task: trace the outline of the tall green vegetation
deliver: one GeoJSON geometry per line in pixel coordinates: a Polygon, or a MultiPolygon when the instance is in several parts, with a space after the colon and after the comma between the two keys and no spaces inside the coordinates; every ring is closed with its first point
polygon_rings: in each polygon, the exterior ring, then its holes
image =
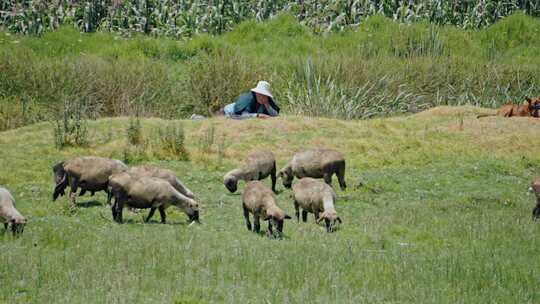
{"type": "Polygon", "coordinates": [[[375,16],[354,29],[318,36],[290,15],[284,15],[266,22],[246,21],[230,32],[219,36],[199,35],[185,41],[139,35],[129,38],[109,33],[85,34],[69,27],[45,34],[39,38],[0,32],[0,129],[6,129],[48,119],[61,108],[64,100],[79,100],[86,106],[86,117],[90,119],[105,116],[132,115],[136,109],[140,116],[188,117],[193,113],[210,115],[262,79],[270,81],[278,101],[286,113],[357,119],[420,110],[439,105],[474,105],[495,107],[508,101],[521,102],[525,96],[540,95],[540,21],[520,13],[480,30],[467,30],[424,23],[402,24],[381,16],[375,16]]]}
{"type": "Polygon", "coordinates": [[[5,0],[0,5],[0,24],[9,28],[12,32],[39,35],[48,30],[53,30],[64,24],[73,24],[83,32],[93,32],[97,30],[116,31],[127,34],[142,32],[147,34],[180,37],[190,36],[196,33],[220,34],[231,29],[234,25],[248,19],[264,20],[284,12],[294,15],[297,19],[317,32],[339,30],[362,23],[370,16],[378,14],[404,22],[419,21],[427,21],[445,25],[450,24],[466,28],[478,28],[492,24],[501,18],[519,10],[523,10],[532,16],[540,16],[540,4],[535,0],[480,0],[458,1],[428,0],[398,1],[392,0],[332,1],[302,0],[289,1],[279,0],[266,1],[254,0],[243,1],[235,0],[199,0],[179,1],[165,0],[61,1],[53,1],[37,0],[33,1],[5,0]]]}

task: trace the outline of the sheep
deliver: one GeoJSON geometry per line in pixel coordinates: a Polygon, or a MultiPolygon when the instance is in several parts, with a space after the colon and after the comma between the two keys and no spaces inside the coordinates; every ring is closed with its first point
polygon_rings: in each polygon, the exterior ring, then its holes
{"type": "Polygon", "coordinates": [[[533,219],[536,220],[540,218],[540,177],[538,177],[534,179],[531,185],[531,190],[535,193],[536,199],[536,205],[532,212],[533,219]]]}
{"type": "Polygon", "coordinates": [[[167,181],[160,178],[138,175],[127,172],[112,175],[109,180],[110,191],[115,197],[115,202],[112,208],[113,219],[119,223],[123,223],[122,214],[122,210],[125,204],[133,208],[144,209],[151,208],[150,213],[144,222],[148,222],[153,215],[156,209],[159,209],[162,224],[166,222],[166,216],[165,209],[172,205],[174,205],[183,210],[189,218],[190,222],[199,222],[199,207],[197,202],[193,199],[185,196],[178,191],[167,181]]]}
{"type": "Polygon", "coordinates": [[[305,223],[307,220],[307,213],[309,212],[313,213],[317,224],[321,222],[324,218],[327,232],[334,232],[337,226],[337,222],[342,223],[342,220],[337,215],[334,205],[336,198],[336,194],[333,188],[325,183],[313,178],[305,177],[307,178],[302,178],[293,185],[293,193],[294,205],[298,222],[300,221],[300,208],[302,208],[302,219],[305,223]]]}
{"type": "Polygon", "coordinates": [[[276,205],[276,198],[273,192],[260,181],[249,181],[242,196],[243,208],[243,213],[246,223],[247,229],[251,231],[252,227],[249,217],[249,213],[253,213],[254,225],[253,232],[260,233],[260,217],[268,221],[268,235],[281,238],[283,233],[283,225],[285,219],[290,219],[292,218],[276,205]],[[275,226],[277,231],[275,231],[271,228],[275,226]]]}
{"type": "Polygon", "coordinates": [[[294,177],[299,178],[307,177],[318,178],[324,178],[324,180],[327,184],[332,185],[332,175],[336,174],[341,189],[346,190],[345,173],[345,159],[341,153],[332,149],[312,149],[296,153],[291,161],[279,172],[279,177],[283,180],[283,185],[287,188],[291,188],[294,177]]]}
{"type": "Polygon", "coordinates": [[[13,235],[22,234],[26,223],[26,220],[21,214],[15,207],[15,201],[12,195],[6,188],[0,187],[0,221],[4,223],[5,232],[6,230],[7,232],[9,224],[11,224],[11,228],[13,235]]]}
{"type": "Polygon", "coordinates": [[[81,188],[80,196],[84,195],[85,191],[90,191],[93,196],[95,192],[104,191],[108,193],[107,204],[110,204],[111,197],[107,186],[109,177],[113,174],[126,171],[129,168],[119,160],[90,156],[85,157],[79,157],[56,164],[53,168],[56,185],[53,194],[53,201],[65,194],[65,189],[69,183],[70,189],[69,197],[74,207],[76,204],[76,197],[77,188],[81,188]]]}
{"type": "Polygon", "coordinates": [[[195,199],[194,193],[189,189],[178,179],[173,171],[168,169],[160,168],[156,166],[148,165],[143,165],[139,166],[131,167],[129,170],[130,173],[147,176],[160,178],[165,180],[169,182],[175,189],[185,196],[190,198],[195,199]]]}
{"type": "Polygon", "coordinates": [[[266,179],[270,174],[272,182],[272,191],[276,193],[276,163],[274,155],[271,151],[265,150],[261,150],[250,153],[242,166],[227,173],[224,177],[224,186],[232,193],[236,192],[237,186],[239,180],[249,181],[266,179]]]}

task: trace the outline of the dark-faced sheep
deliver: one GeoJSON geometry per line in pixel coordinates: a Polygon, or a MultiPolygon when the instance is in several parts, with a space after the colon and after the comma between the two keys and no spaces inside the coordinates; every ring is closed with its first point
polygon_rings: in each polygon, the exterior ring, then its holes
{"type": "Polygon", "coordinates": [[[26,220],[15,207],[15,201],[12,195],[7,189],[0,187],[0,221],[4,223],[5,230],[8,230],[10,224],[13,235],[23,234],[24,227],[26,223],[26,220]]]}
{"type": "Polygon", "coordinates": [[[150,212],[145,221],[148,221],[153,215],[156,209],[159,209],[162,224],[166,222],[166,216],[165,209],[172,205],[176,206],[184,211],[191,222],[199,222],[199,208],[198,204],[194,199],[187,197],[179,192],[167,181],[160,178],[136,175],[128,172],[112,175],[109,184],[110,184],[111,192],[115,197],[115,202],[112,209],[113,219],[121,224],[122,220],[122,208],[126,205],[133,208],[144,209],[151,208],[150,212]]]}
{"type": "Polygon", "coordinates": [[[293,185],[293,197],[297,220],[300,221],[300,207],[302,210],[302,220],[306,223],[308,212],[313,213],[317,224],[324,220],[325,222],[327,232],[334,232],[337,227],[337,223],[343,223],[337,215],[334,205],[336,198],[336,194],[333,188],[321,181],[311,178],[302,178],[293,185]]]}
{"type": "Polygon", "coordinates": [[[536,205],[532,212],[533,219],[536,220],[540,218],[540,177],[538,177],[534,179],[531,185],[531,187],[534,193],[535,193],[536,201],[536,205]]]}
{"type": "Polygon", "coordinates": [[[242,195],[243,207],[243,212],[248,230],[252,230],[252,226],[249,217],[249,213],[253,214],[254,223],[253,232],[260,233],[260,219],[261,217],[268,222],[268,234],[281,239],[283,232],[284,219],[290,219],[291,217],[285,214],[283,210],[276,205],[276,198],[273,192],[260,181],[249,181],[242,195]],[[276,227],[275,231],[272,227],[276,227]]]}
{"type": "Polygon", "coordinates": [[[283,185],[287,188],[291,188],[294,177],[299,178],[307,177],[316,178],[323,178],[326,183],[330,185],[332,184],[332,176],[334,173],[337,177],[342,190],[346,189],[345,177],[345,159],[341,153],[332,149],[312,149],[297,153],[289,163],[279,172],[279,177],[283,180],[283,185]]]}
{"type": "Polygon", "coordinates": [[[250,153],[245,161],[240,168],[235,169],[227,173],[224,177],[224,186],[232,193],[236,192],[239,179],[247,182],[257,180],[262,180],[271,175],[272,185],[272,191],[276,193],[276,163],[275,158],[272,152],[267,150],[262,150],[250,153]]]}
{"type": "Polygon", "coordinates": [[[56,164],[53,168],[56,184],[53,195],[53,202],[60,196],[65,194],[65,189],[69,184],[70,188],[69,198],[74,206],[76,203],[76,193],[78,188],[82,189],[79,195],[83,195],[86,191],[90,191],[92,195],[96,192],[100,191],[104,191],[108,193],[107,203],[110,204],[111,195],[108,192],[108,183],[109,177],[113,174],[126,171],[129,168],[119,160],[89,156],[84,157],[79,157],[63,162],[56,164]]]}

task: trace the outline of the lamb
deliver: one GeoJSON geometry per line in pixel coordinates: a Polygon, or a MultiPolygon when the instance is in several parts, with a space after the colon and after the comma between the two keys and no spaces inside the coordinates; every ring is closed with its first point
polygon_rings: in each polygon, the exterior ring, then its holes
{"type": "Polygon", "coordinates": [[[345,159],[341,153],[332,149],[312,149],[297,153],[289,163],[279,172],[279,177],[283,180],[283,185],[287,188],[291,188],[294,177],[299,178],[307,177],[316,178],[324,178],[324,180],[327,184],[332,185],[332,175],[336,174],[341,189],[346,190],[345,173],[345,159]]]}
{"type": "Polygon", "coordinates": [[[247,182],[255,180],[260,180],[264,179],[270,175],[272,182],[272,191],[276,193],[276,163],[274,154],[270,151],[266,150],[261,150],[250,153],[242,166],[227,173],[224,177],[224,186],[232,193],[236,192],[238,181],[243,180],[247,182]]]}
{"type": "Polygon", "coordinates": [[[536,198],[536,205],[532,212],[533,219],[536,220],[540,218],[540,177],[536,177],[538,178],[534,179],[531,185],[531,188],[535,194],[536,198]]]}
{"type": "Polygon", "coordinates": [[[78,188],[82,189],[79,195],[83,196],[86,191],[90,191],[93,196],[95,192],[104,191],[108,194],[107,204],[110,204],[111,196],[108,190],[108,182],[109,178],[112,174],[126,171],[129,168],[119,160],[91,156],[79,157],[63,162],[56,164],[53,168],[56,184],[53,195],[53,202],[60,196],[65,194],[65,189],[69,183],[70,189],[69,197],[74,207],[76,203],[76,193],[78,188]]]}
{"type": "Polygon", "coordinates": [[[7,189],[0,187],[0,221],[4,223],[4,227],[7,232],[9,224],[11,224],[11,228],[13,235],[22,234],[26,223],[26,220],[15,207],[15,201],[13,197],[7,189]]]}
{"type": "Polygon", "coordinates": [[[276,198],[273,192],[260,181],[249,181],[245,189],[242,197],[243,205],[243,212],[248,230],[252,231],[252,226],[249,217],[249,213],[253,213],[254,223],[254,232],[259,233],[260,231],[260,217],[268,221],[268,235],[280,238],[282,237],[284,220],[292,218],[288,215],[286,215],[284,211],[277,206],[276,202],[276,198]],[[275,226],[277,231],[275,231],[271,228],[275,226]]]}
{"type": "Polygon", "coordinates": [[[122,214],[122,210],[125,204],[133,208],[144,209],[151,208],[149,215],[145,220],[146,223],[153,215],[156,209],[159,209],[162,224],[166,222],[166,216],[165,209],[171,205],[175,205],[186,213],[191,222],[199,222],[199,207],[197,202],[193,199],[185,196],[178,191],[167,181],[160,178],[138,175],[128,172],[112,175],[109,181],[110,192],[115,196],[115,202],[112,208],[113,219],[119,223],[123,223],[122,214]]]}
{"type": "Polygon", "coordinates": [[[324,218],[327,232],[334,232],[337,227],[337,222],[342,223],[342,220],[337,215],[334,205],[336,198],[336,194],[333,188],[325,183],[316,179],[305,177],[307,178],[301,178],[298,182],[294,184],[293,189],[294,206],[296,211],[296,216],[299,223],[300,219],[300,208],[302,208],[302,219],[305,223],[307,220],[307,213],[309,212],[313,213],[317,224],[321,222],[324,218]]]}
{"type": "Polygon", "coordinates": [[[171,170],[157,167],[158,166],[146,165],[140,165],[142,166],[137,166],[129,168],[129,172],[132,173],[143,176],[147,176],[160,178],[165,180],[169,182],[175,189],[185,196],[190,198],[195,199],[194,193],[183,184],[177,177],[175,173],[171,170]]]}

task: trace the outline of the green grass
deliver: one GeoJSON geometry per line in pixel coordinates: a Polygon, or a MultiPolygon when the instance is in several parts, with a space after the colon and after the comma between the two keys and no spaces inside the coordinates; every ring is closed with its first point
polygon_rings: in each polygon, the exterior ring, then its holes
{"type": "Polygon", "coordinates": [[[233,31],[218,36],[198,35],[189,40],[177,40],[139,35],[127,38],[107,33],[82,34],[69,27],[45,34],[40,38],[0,33],[0,131],[50,119],[66,101],[84,103],[90,117],[129,115],[137,108],[142,116],[158,116],[164,118],[184,118],[196,113],[207,115],[233,100],[243,91],[255,86],[258,80],[265,79],[271,82],[277,99],[286,113],[308,113],[326,117],[349,118],[379,117],[405,112],[412,108],[423,109],[441,105],[477,105],[495,107],[510,100],[519,103],[527,96],[539,96],[540,52],[540,20],[518,13],[482,30],[465,30],[454,27],[420,23],[404,24],[379,16],[372,17],[357,27],[341,32],[317,35],[290,15],[283,15],[265,22],[247,21],[236,26],[233,31]],[[325,109],[329,99],[336,104],[325,109]]]}
{"type": "MultiPolygon", "coordinates": [[[[80,302],[144,302],[209,303],[213,302],[372,303],[539,303],[540,262],[538,255],[540,225],[530,220],[534,199],[527,191],[529,181],[540,172],[540,144],[536,139],[540,125],[535,119],[474,118],[476,114],[487,111],[472,107],[440,107],[417,115],[365,121],[347,121],[289,116],[270,120],[231,121],[220,119],[183,122],[190,162],[152,159],[146,161],[174,170],[189,187],[201,197],[203,225],[187,227],[184,213],[170,207],[168,224],[143,224],[142,215],[125,212],[126,224],[114,224],[103,194],[82,197],[75,213],[70,213],[66,197],[51,203],[53,183],[51,167],[58,161],[77,155],[97,155],[120,158],[127,141],[125,133],[129,118],[116,118],[89,122],[90,147],[55,150],[51,123],[42,123],[0,133],[0,184],[9,188],[14,195],[19,209],[29,220],[22,238],[0,235],[0,302],[13,303],[80,302]],[[285,222],[285,240],[273,240],[248,232],[244,225],[240,194],[229,194],[221,183],[223,174],[234,167],[250,149],[272,148],[281,168],[299,148],[316,146],[336,147],[346,155],[348,190],[338,192],[337,210],[344,222],[342,230],[328,235],[323,226],[316,226],[311,215],[308,223],[285,222]],[[225,139],[224,151],[218,153],[217,142],[209,148],[198,143],[214,127],[216,140],[225,139]]],[[[148,139],[154,127],[175,123],[154,118],[141,120],[143,135],[148,139]]],[[[289,192],[280,185],[279,203],[289,214],[295,215],[289,192]]]]}

